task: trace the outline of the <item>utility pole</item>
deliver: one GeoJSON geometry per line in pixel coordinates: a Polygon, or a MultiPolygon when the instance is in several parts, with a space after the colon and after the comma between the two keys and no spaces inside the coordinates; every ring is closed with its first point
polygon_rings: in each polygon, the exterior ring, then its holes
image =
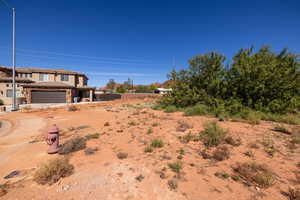
{"type": "Polygon", "coordinates": [[[15,80],[16,74],[15,70],[16,72],[16,9],[14,8],[12,8],[13,16],[13,29],[12,38],[13,36],[12,43],[13,41],[12,48],[12,55],[13,53],[12,60],[12,65],[13,70],[12,77],[13,90],[12,101],[12,111],[16,111],[18,108],[17,109],[16,94],[16,85],[15,80]]]}

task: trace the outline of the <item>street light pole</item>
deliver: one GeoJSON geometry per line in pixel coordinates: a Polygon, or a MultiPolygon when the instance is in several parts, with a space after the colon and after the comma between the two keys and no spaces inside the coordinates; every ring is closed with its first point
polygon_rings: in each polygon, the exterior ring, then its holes
{"type": "Polygon", "coordinates": [[[12,37],[13,35],[12,42],[13,40],[12,49],[12,61],[13,67],[12,65],[13,70],[12,77],[13,90],[12,101],[12,111],[14,111],[18,109],[17,107],[16,96],[16,84],[15,82],[16,74],[15,70],[16,72],[16,9],[14,8],[12,8],[13,14],[13,30],[12,37]]]}

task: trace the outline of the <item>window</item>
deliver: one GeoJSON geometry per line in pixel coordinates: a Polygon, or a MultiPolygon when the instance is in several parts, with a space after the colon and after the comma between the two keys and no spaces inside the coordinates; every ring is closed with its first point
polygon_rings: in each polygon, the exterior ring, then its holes
{"type": "Polygon", "coordinates": [[[48,81],[48,74],[39,74],[39,81],[48,81]]]}
{"type": "Polygon", "coordinates": [[[6,87],[9,87],[9,84],[6,84],[6,87]]]}
{"type": "MultiPolygon", "coordinates": [[[[12,97],[13,93],[13,90],[11,89],[7,89],[6,92],[6,97],[12,97]]],[[[16,90],[16,97],[21,97],[22,95],[21,96],[21,91],[20,90],[16,90]]]]}
{"type": "Polygon", "coordinates": [[[61,77],[61,81],[69,81],[69,75],[62,74],[61,77]]]}

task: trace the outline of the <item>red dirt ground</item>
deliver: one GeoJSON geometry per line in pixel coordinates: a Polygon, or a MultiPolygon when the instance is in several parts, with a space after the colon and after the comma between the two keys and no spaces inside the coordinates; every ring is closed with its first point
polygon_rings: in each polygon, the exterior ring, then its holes
{"type": "MultiPolygon", "coordinates": [[[[270,200],[289,199],[281,193],[286,192],[289,187],[295,187],[300,184],[296,182],[295,172],[300,170],[296,164],[300,162],[299,151],[299,145],[292,149],[288,146],[291,136],[271,130],[277,123],[263,121],[258,125],[230,121],[218,122],[221,127],[228,130],[228,134],[235,139],[239,138],[243,144],[237,147],[225,144],[230,150],[230,158],[219,162],[209,159],[205,159],[198,153],[206,148],[200,141],[192,141],[186,144],[181,143],[178,137],[190,133],[197,134],[203,130],[203,123],[218,119],[202,116],[186,117],[180,112],[172,113],[152,110],[149,106],[153,99],[139,100],[105,102],[78,106],[80,110],[71,112],[64,108],[57,108],[9,113],[0,116],[0,121],[10,122],[12,126],[0,131],[0,184],[8,183],[9,187],[5,195],[0,199],[75,199],[130,200],[206,200],[210,199],[219,200],[250,200],[255,199],[270,200]],[[43,139],[49,127],[55,123],[61,130],[61,143],[73,137],[96,133],[100,133],[100,138],[87,141],[87,147],[98,148],[94,155],[85,155],[84,151],[73,153],[69,162],[74,165],[75,171],[71,176],[61,179],[53,185],[40,185],[33,181],[33,174],[41,163],[62,155],[47,155],[47,146],[43,139]],[[230,178],[222,179],[214,175],[218,172],[225,172],[229,175],[233,174],[232,166],[239,162],[247,162],[249,161],[267,165],[275,174],[276,180],[274,185],[266,189],[244,184],[241,180],[237,182],[230,178]],[[169,168],[168,164],[177,160],[181,148],[185,152],[182,159],[183,169],[179,176],[169,168]],[[144,149],[152,140],[159,138],[166,144],[161,148],[157,148],[151,153],[145,153],[144,149]],[[277,152],[271,158],[260,141],[273,141],[277,152]],[[181,119],[193,127],[182,131],[176,130],[181,119]],[[22,174],[10,179],[2,178],[14,170],[20,170],[22,174]],[[167,181],[175,179],[179,186],[175,189],[170,189],[167,181]],[[117,158],[118,151],[128,153],[128,157],[122,160],[117,158]],[[256,143],[260,149],[250,149],[250,143],[256,143]],[[253,157],[245,156],[246,151],[253,151],[253,157]],[[135,178],[140,175],[145,177],[140,181],[135,178]],[[75,129],[80,126],[89,126],[82,129],[75,129]],[[105,126],[105,122],[109,122],[109,126],[105,126]],[[152,129],[152,133],[148,133],[148,129],[152,129]]],[[[298,128],[290,126],[285,125],[290,128],[298,128]]]]}

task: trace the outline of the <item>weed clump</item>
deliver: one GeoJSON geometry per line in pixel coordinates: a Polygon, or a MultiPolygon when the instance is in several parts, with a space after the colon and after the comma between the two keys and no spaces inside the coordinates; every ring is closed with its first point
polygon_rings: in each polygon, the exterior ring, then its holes
{"type": "Polygon", "coordinates": [[[216,172],[214,175],[219,178],[224,179],[226,179],[230,177],[230,175],[228,173],[224,172],[216,172]]]}
{"type": "Polygon", "coordinates": [[[151,141],[151,147],[156,148],[160,148],[164,146],[164,144],[162,140],[158,139],[155,139],[151,141]]]}
{"type": "Polygon", "coordinates": [[[217,122],[213,121],[215,122],[210,122],[205,124],[204,126],[205,128],[200,134],[200,138],[206,147],[210,147],[217,146],[223,141],[227,133],[228,132],[224,130],[219,126],[218,126],[217,122]]]}
{"type": "Polygon", "coordinates": [[[265,188],[269,187],[273,185],[275,181],[275,178],[272,172],[266,167],[260,164],[254,162],[252,163],[237,163],[233,168],[234,172],[249,185],[253,185],[257,186],[261,188],[265,188]]]}
{"type": "Polygon", "coordinates": [[[34,181],[38,183],[43,185],[46,184],[50,184],[50,185],[56,182],[61,178],[63,178],[69,176],[73,173],[74,167],[74,166],[70,164],[68,159],[64,157],[65,158],[57,158],[49,161],[48,163],[44,164],[35,172],[34,177],[34,181]]]}
{"type": "Polygon", "coordinates": [[[218,161],[222,161],[228,159],[229,159],[230,155],[230,153],[228,147],[224,146],[218,148],[213,152],[212,157],[212,158],[218,161]]]}
{"type": "Polygon", "coordinates": [[[182,163],[178,161],[171,163],[168,164],[169,167],[173,172],[180,173],[180,172],[182,169],[182,163]]]}
{"type": "Polygon", "coordinates": [[[86,148],[86,139],[81,137],[78,137],[71,139],[65,142],[59,150],[58,153],[62,155],[65,155],[70,153],[79,151],[86,148]]]}

